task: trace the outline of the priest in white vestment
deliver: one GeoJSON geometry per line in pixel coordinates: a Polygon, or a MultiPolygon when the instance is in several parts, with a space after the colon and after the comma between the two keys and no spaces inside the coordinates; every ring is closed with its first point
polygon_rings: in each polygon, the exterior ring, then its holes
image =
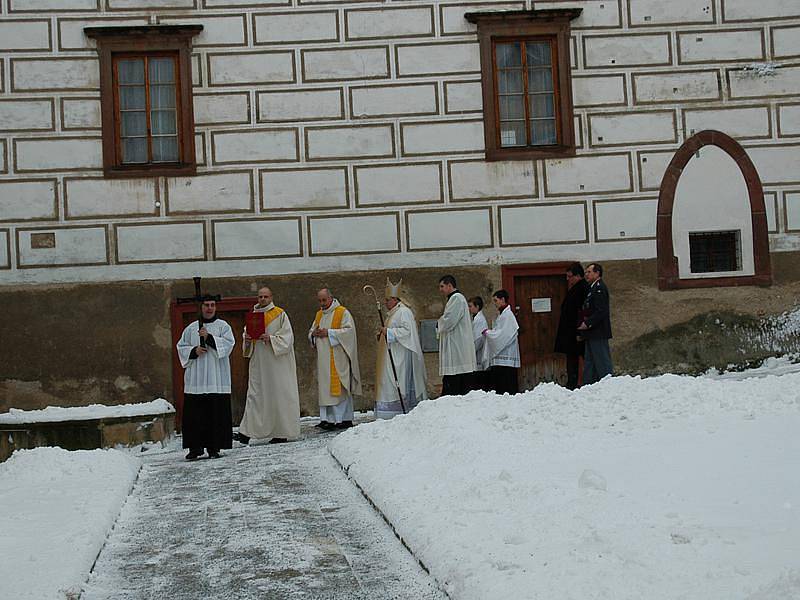
{"type": "Polygon", "coordinates": [[[404,304],[400,298],[402,281],[394,285],[387,279],[385,294],[385,303],[388,313],[385,325],[379,333],[376,372],[376,399],[375,416],[379,419],[389,419],[404,411],[409,412],[421,401],[427,399],[426,384],[426,373],[416,320],[410,308],[404,304]],[[394,372],[389,357],[390,351],[394,364],[394,372]],[[402,404],[398,395],[402,393],[402,404]]]}
{"type": "Polygon", "coordinates": [[[461,395],[467,393],[471,388],[473,373],[477,368],[475,349],[472,333],[472,322],[466,298],[457,288],[455,278],[451,275],[444,275],[439,282],[439,289],[441,294],[448,298],[443,314],[437,322],[437,335],[439,342],[439,352],[440,374],[442,378],[442,395],[461,395]]]}
{"type": "Polygon", "coordinates": [[[321,288],[317,294],[320,308],[308,333],[308,339],[317,352],[317,371],[320,417],[319,428],[328,429],[352,427],[354,413],[353,396],[362,394],[362,389],[358,359],[356,328],[351,313],[334,298],[328,288],[321,288]]]}
{"type": "Polygon", "coordinates": [[[483,311],[484,303],[483,299],[479,296],[475,296],[468,299],[468,305],[469,311],[472,316],[472,329],[473,339],[475,346],[477,369],[473,374],[473,379],[471,389],[489,391],[488,371],[482,368],[482,356],[485,343],[485,339],[483,333],[489,326],[483,311]]]}
{"type": "Polygon", "coordinates": [[[499,394],[518,394],[518,370],[520,366],[520,357],[518,339],[519,326],[509,302],[509,293],[505,290],[497,290],[493,296],[493,301],[499,313],[492,329],[484,330],[485,343],[482,360],[483,367],[489,369],[489,377],[491,389],[499,394]]]}
{"type": "Polygon", "coordinates": [[[230,399],[231,391],[231,375],[229,357],[235,345],[235,339],[231,328],[227,322],[216,317],[216,301],[206,296],[201,305],[202,323],[197,319],[185,328],[176,346],[181,365],[184,369],[184,401],[182,415],[182,447],[189,449],[186,460],[197,460],[206,449],[209,458],[219,458],[221,449],[232,448],[232,423],[230,399]]]}
{"type": "Polygon", "coordinates": [[[270,443],[281,443],[300,436],[300,410],[295,358],[293,332],[289,318],[283,309],[275,306],[270,288],[264,287],[258,291],[258,302],[253,308],[253,312],[264,317],[264,333],[255,339],[244,329],[244,356],[249,359],[248,389],[244,414],[235,439],[247,445],[251,438],[270,439],[270,443]]]}

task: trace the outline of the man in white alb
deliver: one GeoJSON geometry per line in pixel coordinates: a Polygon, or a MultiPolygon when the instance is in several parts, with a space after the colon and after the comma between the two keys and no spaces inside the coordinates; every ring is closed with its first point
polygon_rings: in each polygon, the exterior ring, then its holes
{"type": "Polygon", "coordinates": [[[263,317],[264,326],[257,329],[265,331],[254,340],[245,329],[244,336],[244,356],[249,359],[249,370],[248,389],[244,414],[238,432],[234,437],[242,443],[247,444],[251,438],[270,439],[270,443],[281,443],[300,436],[300,414],[293,332],[289,318],[283,309],[275,306],[270,288],[264,287],[258,291],[258,302],[253,308],[254,313],[263,317]]]}
{"type": "Polygon", "coordinates": [[[379,419],[389,419],[402,412],[404,407],[407,413],[421,401],[427,399],[426,386],[426,371],[415,317],[410,308],[403,303],[400,297],[402,280],[397,284],[393,284],[387,279],[384,304],[389,312],[384,326],[378,334],[378,343],[376,373],[376,399],[375,416],[379,419]],[[390,351],[394,364],[394,372],[389,357],[390,351]],[[402,406],[398,392],[398,386],[403,399],[402,406]]]}
{"type": "Polygon", "coordinates": [[[472,326],[473,338],[475,346],[477,369],[473,374],[471,389],[489,391],[488,372],[482,368],[481,361],[485,340],[482,332],[490,327],[483,312],[484,300],[479,296],[469,297],[468,304],[469,311],[472,316],[472,326]]]}
{"type": "Polygon", "coordinates": [[[447,298],[444,311],[437,323],[437,334],[439,341],[440,374],[442,378],[442,395],[462,395],[470,391],[472,374],[476,369],[475,347],[472,335],[472,322],[466,298],[457,288],[455,278],[451,275],[446,275],[439,279],[439,292],[447,298]]]}
{"type": "Polygon", "coordinates": [[[216,316],[216,301],[211,297],[205,296],[201,306],[201,320],[194,321],[185,328],[176,346],[181,365],[184,369],[184,401],[182,419],[182,445],[189,450],[186,460],[196,460],[207,450],[209,458],[219,458],[221,449],[232,448],[232,423],[230,399],[231,393],[231,379],[229,357],[235,344],[235,339],[229,324],[216,316]]]}
{"type": "Polygon", "coordinates": [[[518,324],[514,314],[509,304],[509,295],[507,291],[500,289],[493,294],[493,302],[499,313],[492,329],[486,329],[483,333],[485,340],[485,345],[482,359],[483,367],[489,369],[490,388],[499,394],[514,394],[518,393],[517,371],[520,366],[520,357],[518,341],[518,324]]]}
{"type": "Polygon", "coordinates": [[[351,313],[335,299],[328,288],[321,288],[317,295],[320,308],[308,333],[308,339],[317,352],[317,372],[320,412],[320,422],[317,426],[323,429],[345,428],[353,426],[353,395],[360,395],[362,391],[358,358],[356,328],[351,313]]]}

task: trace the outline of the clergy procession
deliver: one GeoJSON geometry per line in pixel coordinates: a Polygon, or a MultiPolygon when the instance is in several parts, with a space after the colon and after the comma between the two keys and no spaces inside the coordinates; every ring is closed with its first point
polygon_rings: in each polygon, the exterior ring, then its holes
{"type": "MultiPolygon", "coordinates": [[[[235,333],[228,323],[216,315],[219,296],[201,295],[197,277],[195,301],[199,304],[198,319],[186,327],[176,347],[184,373],[183,448],[188,449],[187,460],[196,460],[206,452],[209,458],[219,458],[222,449],[231,449],[234,440],[247,447],[253,438],[275,444],[300,438],[300,404],[293,331],[289,315],[274,303],[271,288],[263,286],[242,330],[235,333]],[[230,358],[240,335],[243,355],[248,361],[248,385],[243,417],[235,434],[232,427],[230,358]]],[[[513,395],[519,393],[518,372],[520,367],[519,326],[506,289],[496,290],[491,297],[498,314],[491,326],[483,312],[484,302],[480,296],[465,297],[452,274],[439,278],[438,287],[445,302],[441,317],[435,322],[442,396],[463,395],[475,389],[513,395]]],[[[373,286],[364,286],[364,292],[373,295],[381,325],[376,334],[374,418],[387,419],[407,413],[429,397],[427,373],[417,318],[400,280],[396,285],[387,279],[382,301],[373,286]]],[[[354,425],[354,398],[363,392],[355,318],[327,286],[317,290],[318,308],[306,337],[315,355],[319,422],[316,427],[324,431],[346,429],[354,425]]],[[[565,274],[570,292],[562,305],[555,351],[567,354],[568,388],[578,386],[578,363],[584,358],[583,382],[592,383],[613,371],[607,342],[611,335],[607,286],[601,281],[602,266],[594,262],[585,271],[578,262],[569,266],[565,274]]]]}

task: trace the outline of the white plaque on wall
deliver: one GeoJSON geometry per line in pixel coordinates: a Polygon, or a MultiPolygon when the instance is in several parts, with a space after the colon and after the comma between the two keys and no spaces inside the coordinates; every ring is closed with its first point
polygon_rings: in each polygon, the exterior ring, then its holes
{"type": "Polygon", "coordinates": [[[551,298],[532,298],[531,300],[532,312],[537,313],[542,313],[551,312],[551,298]]]}

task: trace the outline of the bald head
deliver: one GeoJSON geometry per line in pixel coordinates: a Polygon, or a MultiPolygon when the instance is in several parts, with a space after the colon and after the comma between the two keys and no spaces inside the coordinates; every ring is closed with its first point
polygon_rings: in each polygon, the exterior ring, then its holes
{"type": "Polygon", "coordinates": [[[330,306],[333,300],[333,296],[329,288],[323,286],[317,293],[318,301],[321,308],[325,310],[330,306]]]}
{"type": "Polygon", "coordinates": [[[273,300],[273,296],[270,288],[265,286],[258,290],[258,300],[259,306],[264,307],[268,306],[273,300]]]}

